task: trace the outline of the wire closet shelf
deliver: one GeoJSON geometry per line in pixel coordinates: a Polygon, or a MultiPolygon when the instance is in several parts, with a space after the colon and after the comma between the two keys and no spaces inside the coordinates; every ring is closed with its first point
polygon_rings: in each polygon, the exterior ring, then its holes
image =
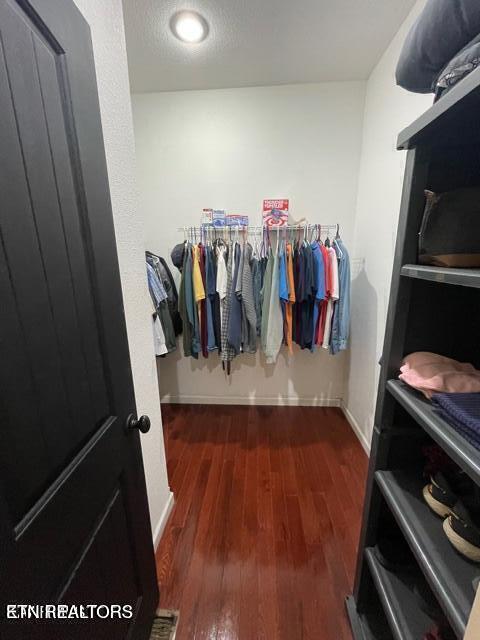
{"type": "Polygon", "coordinates": [[[237,237],[241,235],[253,236],[262,234],[276,236],[297,233],[297,237],[303,233],[304,239],[317,235],[317,236],[335,234],[335,237],[339,237],[339,224],[331,224],[327,225],[319,224],[295,224],[297,225],[257,226],[250,226],[236,225],[216,227],[212,225],[188,226],[178,227],[176,231],[184,233],[185,239],[190,238],[224,238],[233,234],[237,237]]]}

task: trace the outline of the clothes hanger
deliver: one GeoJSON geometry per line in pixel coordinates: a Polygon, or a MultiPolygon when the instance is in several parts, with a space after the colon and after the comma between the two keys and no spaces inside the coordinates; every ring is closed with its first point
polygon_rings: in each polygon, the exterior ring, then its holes
{"type": "Polygon", "coordinates": [[[259,256],[258,245],[258,236],[256,232],[253,232],[254,237],[253,246],[253,258],[254,256],[257,260],[259,256]]]}
{"type": "Polygon", "coordinates": [[[332,226],[328,224],[326,234],[327,232],[327,236],[325,240],[324,245],[329,248],[331,248],[334,240],[334,238],[330,239],[330,234],[332,226]]]}
{"type": "Polygon", "coordinates": [[[341,248],[339,245],[338,240],[340,239],[339,230],[339,224],[337,224],[336,227],[336,233],[333,241],[337,250],[340,259],[343,258],[343,253],[341,248]]]}

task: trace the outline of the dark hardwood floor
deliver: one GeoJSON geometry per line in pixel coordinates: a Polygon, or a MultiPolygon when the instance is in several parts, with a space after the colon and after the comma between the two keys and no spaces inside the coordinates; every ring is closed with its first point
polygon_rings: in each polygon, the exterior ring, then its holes
{"type": "Polygon", "coordinates": [[[180,617],[176,640],[298,640],[352,640],[344,608],[344,599],[352,585],[367,467],[367,458],[341,411],[337,408],[164,405],[162,409],[170,485],[177,499],[156,554],[161,607],[179,609],[180,617]]]}

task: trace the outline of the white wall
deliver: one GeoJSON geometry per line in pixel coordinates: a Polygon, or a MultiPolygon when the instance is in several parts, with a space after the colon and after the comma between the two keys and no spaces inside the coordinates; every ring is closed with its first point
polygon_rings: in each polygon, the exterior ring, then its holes
{"type": "MultiPolygon", "coordinates": [[[[232,212],[249,214],[252,224],[260,224],[262,200],[266,198],[290,198],[293,217],[307,216],[311,222],[340,223],[343,237],[347,244],[352,243],[364,104],[364,83],[351,82],[205,91],[195,91],[132,95],[139,184],[148,249],[168,258],[172,247],[183,240],[176,227],[198,224],[202,207],[224,208],[232,212]]],[[[242,355],[235,360],[231,379],[227,381],[215,353],[206,361],[183,358],[179,350],[159,362],[161,398],[194,402],[336,403],[344,394],[345,354],[333,357],[322,350],[313,355],[298,350],[290,360],[283,348],[276,365],[266,365],[262,356],[242,355]]]]}
{"type": "Polygon", "coordinates": [[[167,480],[156,368],[153,350],[151,323],[151,305],[145,281],[144,252],[144,232],[138,205],[132,120],[121,0],[74,0],[91,27],[107,163],[125,309],[136,400],[138,411],[149,415],[153,424],[148,435],[142,435],[142,445],[153,534],[157,536],[164,511],[169,503],[170,493],[167,480]]]}
{"type": "Polygon", "coordinates": [[[433,96],[408,93],[395,85],[394,72],[402,44],[410,26],[424,5],[424,0],[419,0],[375,68],[367,83],[357,206],[356,213],[353,259],[352,311],[351,321],[352,333],[346,403],[346,407],[365,442],[369,442],[371,437],[379,370],[378,362],[382,351],[394,250],[406,154],[396,150],[396,139],[399,132],[432,104],[433,96]]]}

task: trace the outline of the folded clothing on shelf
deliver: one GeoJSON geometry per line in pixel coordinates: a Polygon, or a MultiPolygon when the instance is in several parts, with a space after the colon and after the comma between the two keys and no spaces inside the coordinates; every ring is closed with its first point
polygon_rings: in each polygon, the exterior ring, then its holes
{"type": "Polygon", "coordinates": [[[480,393],[480,372],[471,363],[462,363],[450,358],[429,352],[415,352],[405,357],[401,365],[399,378],[408,385],[422,392],[429,400],[434,393],[480,393]]]}
{"type": "Polygon", "coordinates": [[[404,42],[396,70],[396,76],[397,84],[410,91],[421,93],[427,93],[434,91],[437,78],[447,63],[480,32],[480,6],[477,0],[427,0],[421,13],[412,26],[404,42]]]}
{"type": "Polygon", "coordinates": [[[479,450],[480,448],[480,393],[435,393],[432,397],[433,404],[438,408],[440,415],[468,441],[479,450]]]}

